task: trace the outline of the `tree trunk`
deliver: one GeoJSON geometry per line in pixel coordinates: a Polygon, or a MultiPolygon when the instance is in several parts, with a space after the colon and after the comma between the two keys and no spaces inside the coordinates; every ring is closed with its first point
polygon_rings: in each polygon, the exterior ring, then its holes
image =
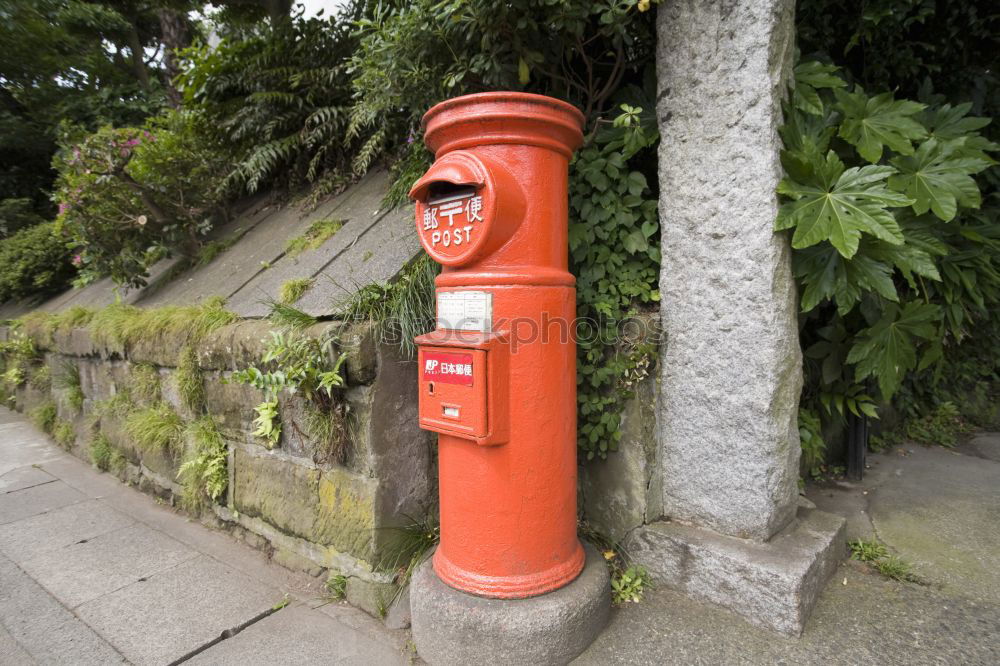
{"type": "Polygon", "coordinates": [[[134,22],[131,23],[128,37],[131,54],[131,65],[134,73],[145,91],[150,91],[149,75],[144,60],[144,52],[139,35],[137,27],[134,22]]]}
{"type": "Polygon", "coordinates": [[[175,78],[181,72],[176,51],[187,47],[190,43],[190,34],[186,17],[182,13],[166,8],[159,11],[159,18],[161,29],[161,40],[164,50],[164,80],[169,105],[175,109],[181,107],[181,95],[175,84],[175,78]]]}

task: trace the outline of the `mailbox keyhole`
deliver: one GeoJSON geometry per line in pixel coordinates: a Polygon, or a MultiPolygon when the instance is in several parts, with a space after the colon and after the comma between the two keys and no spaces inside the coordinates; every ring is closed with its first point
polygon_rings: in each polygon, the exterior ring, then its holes
{"type": "Polygon", "coordinates": [[[435,386],[433,381],[429,382],[428,383],[428,391],[429,395],[434,395],[434,390],[435,386]]]}

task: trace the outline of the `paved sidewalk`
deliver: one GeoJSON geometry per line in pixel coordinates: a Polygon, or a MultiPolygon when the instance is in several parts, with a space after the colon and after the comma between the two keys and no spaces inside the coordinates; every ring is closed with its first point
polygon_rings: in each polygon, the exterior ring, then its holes
{"type": "Polygon", "coordinates": [[[188,519],[59,449],[17,414],[0,407],[0,664],[177,664],[411,664],[408,632],[391,632],[370,616],[342,602],[329,602],[323,595],[322,581],[271,564],[263,554],[188,519]]]}
{"type": "Polygon", "coordinates": [[[821,509],[846,516],[848,539],[877,539],[912,566],[922,584],[890,581],[857,562],[844,562],[824,589],[801,638],[788,638],[757,628],[727,611],[693,601],[671,590],[654,590],[640,603],[615,610],[609,627],[577,662],[586,665],[632,664],[745,664],[922,666],[927,665],[997,666],[1000,662],[1000,433],[986,433],[975,436],[955,450],[911,444],[870,458],[870,467],[863,482],[810,485],[806,495],[821,509]]]}

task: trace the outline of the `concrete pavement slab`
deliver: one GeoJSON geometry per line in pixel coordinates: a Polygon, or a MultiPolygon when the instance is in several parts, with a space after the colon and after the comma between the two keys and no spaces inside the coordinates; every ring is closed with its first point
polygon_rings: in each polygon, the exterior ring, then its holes
{"type": "Polygon", "coordinates": [[[88,540],[103,534],[122,528],[134,523],[132,519],[96,500],[88,500],[0,526],[0,549],[16,560],[26,559],[47,551],[61,549],[83,540],[88,540]]]}
{"type": "Polygon", "coordinates": [[[913,564],[914,572],[924,580],[944,587],[946,592],[995,603],[1000,597],[1000,463],[965,455],[945,448],[910,445],[874,458],[879,462],[871,474],[870,513],[877,536],[896,554],[913,564]]]}
{"type": "Polygon", "coordinates": [[[959,452],[1000,463],[1000,433],[992,432],[987,432],[974,435],[969,440],[958,447],[959,452]]]}
{"type": "Polygon", "coordinates": [[[986,666],[1000,663],[1000,605],[967,600],[951,599],[926,586],[889,581],[844,564],[826,588],[799,640],[764,631],[723,610],[698,603],[666,588],[646,595],[641,604],[630,604],[616,611],[608,628],[575,663],[580,665],[767,664],[834,666],[877,664],[884,666],[951,664],[986,666]]]}
{"type": "Polygon", "coordinates": [[[20,666],[24,666],[33,665],[38,663],[30,654],[26,652],[8,631],[0,623],[0,663],[5,664],[16,664],[20,666]]]}
{"type": "Polygon", "coordinates": [[[188,663],[223,666],[242,666],[246,664],[290,663],[300,665],[339,664],[350,658],[356,659],[356,663],[386,665],[409,663],[408,657],[387,645],[374,644],[365,636],[330,617],[300,604],[292,604],[248,627],[234,636],[217,644],[192,658],[188,663]]]}
{"type": "Polygon", "coordinates": [[[166,535],[140,524],[136,524],[80,541],[56,550],[51,550],[14,560],[30,575],[66,606],[72,608],[169,569],[183,562],[197,557],[198,553],[166,535]]]}
{"type": "MultiPolygon", "coordinates": [[[[7,557],[0,554],[0,623],[17,643],[23,652],[30,654],[34,662],[46,664],[72,664],[76,666],[103,665],[121,663],[125,660],[112,646],[57,601],[7,557]]],[[[3,659],[0,663],[16,665],[33,662],[9,661],[3,659]]],[[[0,657],[4,656],[4,648],[0,647],[0,657]]]]}
{"type": "Polygon", "coordinates": [[[114,645],[134,664],[165,665],[187,655],[220,636],[225,631],[239,627],[265,613],[283,598],[280,593],[221,563],[202,555],[165,571],[79,606],[76,610],[78,616],[114,645]]]}
{"type": "Polygon", "coordinates": [[[0,495],[0,525],[9,523],[65,506],[86,500],[86,496],[60,481],[51,482],[0,495]]]}
{"type": "MultiPolygon", "coordinates": [[[[0,424],[0,475],[4,475],[11,471],[21,467],[42,463],[68,457],[66,453],[54,446],[48,438],[35,429],[25,419],[18,422],[11,422],[0,424]]],[[[9,412],[6,408],[0,407],[0,413],[9,412]]]]}
{"type": "Polygon", "coordinates": [[[32,466],[25,466],[10,471],[0,476],[0,493],[7,493],[31,487],[56,480],[54,476],[50,475],[39,468],[32,466]]]}

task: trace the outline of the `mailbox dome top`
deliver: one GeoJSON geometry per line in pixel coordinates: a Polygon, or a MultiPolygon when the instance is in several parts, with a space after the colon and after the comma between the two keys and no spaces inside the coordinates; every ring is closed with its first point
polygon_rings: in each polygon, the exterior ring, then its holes
{"type": "Polygon", "coordinates": [[[513,92],[487,92],[462,96],[444,101],[431,108],[423,117],[426,144],[439,157],[446,153],[479,145],[500,144],[534,145],[554,150],[569,158],[574,150],[582,144],[584,116],[577,108],[566,102],[542,95],[513,92]]]}

